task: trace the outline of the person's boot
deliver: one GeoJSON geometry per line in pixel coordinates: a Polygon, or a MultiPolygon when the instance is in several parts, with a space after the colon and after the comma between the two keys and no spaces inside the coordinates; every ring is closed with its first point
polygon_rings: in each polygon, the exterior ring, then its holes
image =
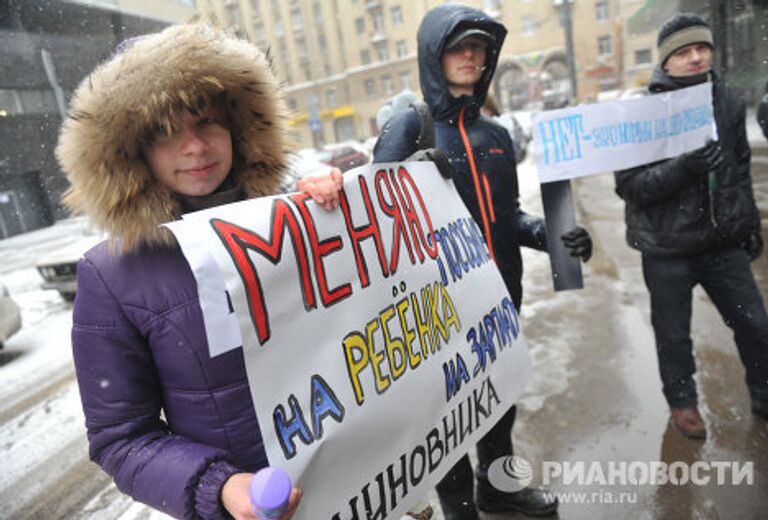
{"type": "Polygon", "coordinates": [[[435,486],[445,520],[480,520],[476,508],[474,498],[474,476],[471,464],[468,456],[464,456],[454,466],[442,480],[435,486]]]}
{"type": "Polygon", "coordinates": [[[511,493],[499,491],[485,479],[478,479],[476,503],[479,510],[486,512],[495,513],[515,511],[523,513],[529,516],[548,516],[557,513],[558,499],[553,493],[546,489],[540,488],[527,487],[519,491],[511,493]]]}
{"type": "Polygon", "coordinates": [[[672,422],[683,435],[689,438],[696,439],[706,439],[706,426],[696,406],[691,407],[679,408],[674,407],[670,409],[672,422]]]}

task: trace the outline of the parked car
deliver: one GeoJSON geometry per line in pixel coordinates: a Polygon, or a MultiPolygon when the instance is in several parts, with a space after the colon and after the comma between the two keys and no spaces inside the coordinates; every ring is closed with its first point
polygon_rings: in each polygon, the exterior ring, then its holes
{"type": "Polygon", "coordinates": [[[43,288],[57,290],[65,301],[73,301],[76,293],[76,264],[84,253],[104,239],[102,235],[88,230],[83,237],[70,245],[46,255],[37,262],[36,267],[44,281],[42,285],[43,288]]]}
{"type": "Polygon", "coordinates": [[[332,166],[339,168],[342,172],[368,163],[371,159],[371,156],[360,143],[350,141],[325,146],[319,156],[321,161],[332,166]]]}
{"type": "Polygon", "coordinates": [[[6,340],[18,331],[21,327],[22,322],[20,309],[17,303],[11,297],[6,287],[0,283],[0,348],[2,348],[6,340]]]}
{"type": "Polygon", "coordinates": [[[296,190],[296,182],[301,179],[310,176],[320,175],[326,173],[330,170],[330,166],[321,160],[321,153],[312,148],[300,149],[290,157],[282,188],[287,192],[292,192],[296,190]]]}

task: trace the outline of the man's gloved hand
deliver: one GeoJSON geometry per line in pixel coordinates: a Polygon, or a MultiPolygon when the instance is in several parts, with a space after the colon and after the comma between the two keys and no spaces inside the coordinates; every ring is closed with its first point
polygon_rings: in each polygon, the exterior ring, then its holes
{"type": "Polygon", "coordinates": [[[450,180],[453,176],[453,169],[448,158],[442,149],[434,148],[428,148],[417,151],[406,159],[406,161],[429,161],[433,162],[443,177],[450,180]]]}
{"type": "Polygon", "coordinates": [[[722,148],[718,142],[714,141],[709,141],[706,145],[698,149],[688,153],[683,156],[686,168],[692,173],[704,175],[710,171],[718,169],[721,165],[723,161],[722,148]]]}
{"type": "Polygon", "coordinates": [[[561,236],[561,239],[566,248],[570,249],[570,255],[573,256],[580,257],[582,262],[586,262],[591,258],[593,246],[592,240],[588,231],[581,226],[577,226],[572,229],[561,236]]]}
{"type": "Polygon", "coordinates": [[[755,232],[750,234],[744,241],[742,244],[743,249],[746,251],[751,261],[756,259],[762,255],[764,245],[762,237],[759,232],[755,232]]]}

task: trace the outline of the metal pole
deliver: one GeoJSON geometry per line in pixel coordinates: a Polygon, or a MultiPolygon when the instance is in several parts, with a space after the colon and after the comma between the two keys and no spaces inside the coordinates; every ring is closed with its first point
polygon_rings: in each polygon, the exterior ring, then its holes
{"type": "Polygon", "coordinates": [[[565,35],[565,41],[566,55],[569,77],[571,88],[571,100],[578,98],[578,88],[575,61],[573,38],[573,27],[571,13],[571,5],[573,0],[562,0],[562,19],[565,35]]]}

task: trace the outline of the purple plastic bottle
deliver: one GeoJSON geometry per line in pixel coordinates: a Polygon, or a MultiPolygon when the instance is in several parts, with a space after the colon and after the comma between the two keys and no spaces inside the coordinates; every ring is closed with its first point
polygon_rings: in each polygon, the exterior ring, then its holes
{"type": "Polygon", "coordinates": [[[272,467],[267,467],[260,470],[252,477],[249,488],[251,502],[254,512],[258,517],[269,520],[276,519],[285,512],[287,508],[292,486],[290,478],[286,472],[278,468],[272,467]]]}

